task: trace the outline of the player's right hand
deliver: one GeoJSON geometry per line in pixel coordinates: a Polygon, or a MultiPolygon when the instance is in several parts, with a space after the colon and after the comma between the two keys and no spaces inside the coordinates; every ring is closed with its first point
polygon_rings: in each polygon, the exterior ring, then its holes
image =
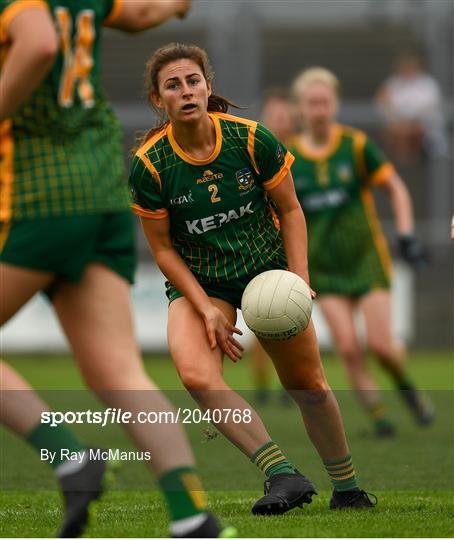
{"type": "Polygon", "coordinates": [[[242,335],[242,331],[230,323],[222,311],[216,306],[212,305],[203,315],[205,325],[210,346],[213,351],[218,345],[224,353],[234,362],[241,359],[244,349],[242,345],[235,339],[234,334],[242,335]]]}
{"type": "Polygon", "coordinates": [[[401,235],[399,238],[399,246],[401,254],[405,261],[412,265],[415,269],[420,269],[424,268],[428,266],[428,256],[426,250],[421,242],[417,238],[412,235],[401,235]]]}

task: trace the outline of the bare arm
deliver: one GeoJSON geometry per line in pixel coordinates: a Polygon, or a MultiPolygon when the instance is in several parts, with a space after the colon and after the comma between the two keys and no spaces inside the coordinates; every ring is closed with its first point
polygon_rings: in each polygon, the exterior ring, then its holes
{"type": "Polygon", "coordinates": [[[400,177],[396,172],[392,172],[381,184],[388,194],[393,211],[396,230],[399,235],[408,235],[413,233],[414,226],[413,209],[411,199],[408,190],[400,177]]]}
{"type": "Polygon", "coordinates": [[[307,234],[305,218],[295,192],[294,185],[291,173],[289,172],[283,181],[276,187],[270,190],[269,194],[275,202],[278,208],[279,219],[281,228],[281,233],[286,253],[289,270],[297,274],[301,277],[309,284],[309,278],[307,256],[307,234]]]}
{"type": "Polygon", "coordinates": [[[161,219],[157,220],[142,218],[141,221],[145,236],[156,262],[163,273],[170,282],[189,300],[201,317],[202,315],[212,305],[209,298],[172,244],[169,232],[170,223],[168,218],[161,219]]]}
{"type": "Polygon", "coordinates": [[[107,22],[106,25],[115,28],[128,32],[139,32],[156,26],[175,16],[176,17],[183,18],[189,10],[191,5],[191,0],[137,0],[131,1],[123,0],[120,13],[111,23],[107,22]]]}
{"type": "Polygon", "coordinates": [[[7,55],[0,77],[0,121],[12,116],[17,110],[30,96],[48,72],[52,65],[58,49],[58,41],[54,25],[51,17],[47,10],[36,8],[29,8],[17,14],[10,23],[7,30],[12,43],[7,55]]]}
{"type": "Polygon", "coordinates": [[[170,223],[168,218],[157,220],[142,218],[141,221],[145,236],[158,266],[166,277],[184,296],[193,306],[205,323],[209,342],[212,349],[218,345],[234,362],[241,357],[242,347],[233,337],[233,333],[241,334],[242,332],[231,324],[222,313],[212,302],[184,261],[173,246],[169,232],[170,228],[170,223]]]}
{"type": "Polygon", "coordinates": [[[416,268],[422,268],[426,267],[428,263],[428,259],[426,251],[423,245],[414,235],[414,222],[412,202],[408,191],[403,181],[398,174],[392,171],[384,180],[381,184],[383,188],[387,191],[394,213],[395,225],[399,238],[399,246],[401,254],[405,260],[416,268]]]}

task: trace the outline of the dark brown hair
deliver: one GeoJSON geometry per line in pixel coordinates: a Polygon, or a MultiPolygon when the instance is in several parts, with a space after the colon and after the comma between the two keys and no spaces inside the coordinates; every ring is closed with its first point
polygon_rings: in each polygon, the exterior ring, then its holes
{"type": "MultiPolygon", "coordinates": [[[[158,77],[161,70],[168,64],[175,61],[183,59],[188,59],[193,61],[199,66],[206,81],[212,85],[214,78],[214,73],[207,54],[205,50],[193,44],[185,44],[173,42],[160,48],[154,52],[146,64],[145,81],[145,87],[150,104],[160,117],[161,121],[158,125],[150,129],[140,140],[140,146],[148,140],[155,134],[164,129],[170,123],[164,112],[155,106],[151,98],[152,94],[159,94],[159,86],[158,77]]],[[[224,113],[228,111],[229,106],[239,108],[236,104],[221,96],[212,94],[208,99],[208,103],[207,110],[211,112],[219,112],[224,113]]]]}

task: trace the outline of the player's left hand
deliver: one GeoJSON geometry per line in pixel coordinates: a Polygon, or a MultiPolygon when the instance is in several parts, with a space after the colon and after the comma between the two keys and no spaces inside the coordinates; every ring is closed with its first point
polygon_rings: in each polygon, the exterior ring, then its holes
{"type": "Polygon", "coordinates": [[[404,260],[410,264],[416,269],[420,269],[424,268],[428,266],[428,256],[425,248],[421,242],[417,238],[412,235],[401,235],[399,238],[399,244],[400,252],[404,260]]]}

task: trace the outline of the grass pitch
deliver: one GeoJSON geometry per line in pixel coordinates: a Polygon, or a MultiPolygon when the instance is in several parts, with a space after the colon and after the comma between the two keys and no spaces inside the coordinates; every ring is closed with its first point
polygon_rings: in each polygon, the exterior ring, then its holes
{"type": "MultiPolygon", "coordinates": [[[[279,402],[280,392],[275,390],[268,405],[257,406],[271,434],[296,466],[316,483],[319,493],[310,506],[294,510],[283,516],[267,518],[251,516],[250,507],[261,494],[262,478],[252,465],[220,436],[206,443],[201,425],[186,425],[196,455],[203,481],[210,491],[210,505],[223,521],[236,527],[240,537],[453,537],[454,493],[453,367],[450,354],[414,354],[410,360],[410,371],[417,382],[429,392],[437,407],[437,421],[427,429],[418,428],[382,373],[377,373],[385,389],[384,398],[399,429],[398,436],[392,440],[374,439],[368,420],[349,391],[339,361],[330,355],[324,360],[328,378],[340,401],[352,452],[362,487],[378,495],[379,503],[375,510],[363,512],[334,512],[328,510],[330,486],[319,460],[305,434],[296,407],[283,407],[279,402]]],[[[2,429],[1,434],[1,537],[49,537],[55,535],[62,514],[60,498],[52,474],[27,445],[2,429]]],[[[162,499],[143,463],[124,463],[119,474],[117,487],[106,494],[94,509],[95,514],[85,535],[91,537],[156,537],[168,535],[168,521],[162,499]]],[[[67,358],[40,357],[7,359],[56,407],[73,395],[84,405],[76,410],[88,408],[90,396],[79,390],[83,385],[75,367],[67,358]]],[[[196,408],[181,389],[170,360],[164,357],[146,360],[147,370],[157,383],[167,390],[170,398],[196,408]]],[[[128,440],[116,428],[102,433],[75,425],[75,430],[91,444],[112,445],[132,449],[128,440]]],[[[254,397],[247,391],[252,387],[247,357],[236,366],[226,362],[226,379],[236,388],[241,388],[248,399],[254,397]]]]}

